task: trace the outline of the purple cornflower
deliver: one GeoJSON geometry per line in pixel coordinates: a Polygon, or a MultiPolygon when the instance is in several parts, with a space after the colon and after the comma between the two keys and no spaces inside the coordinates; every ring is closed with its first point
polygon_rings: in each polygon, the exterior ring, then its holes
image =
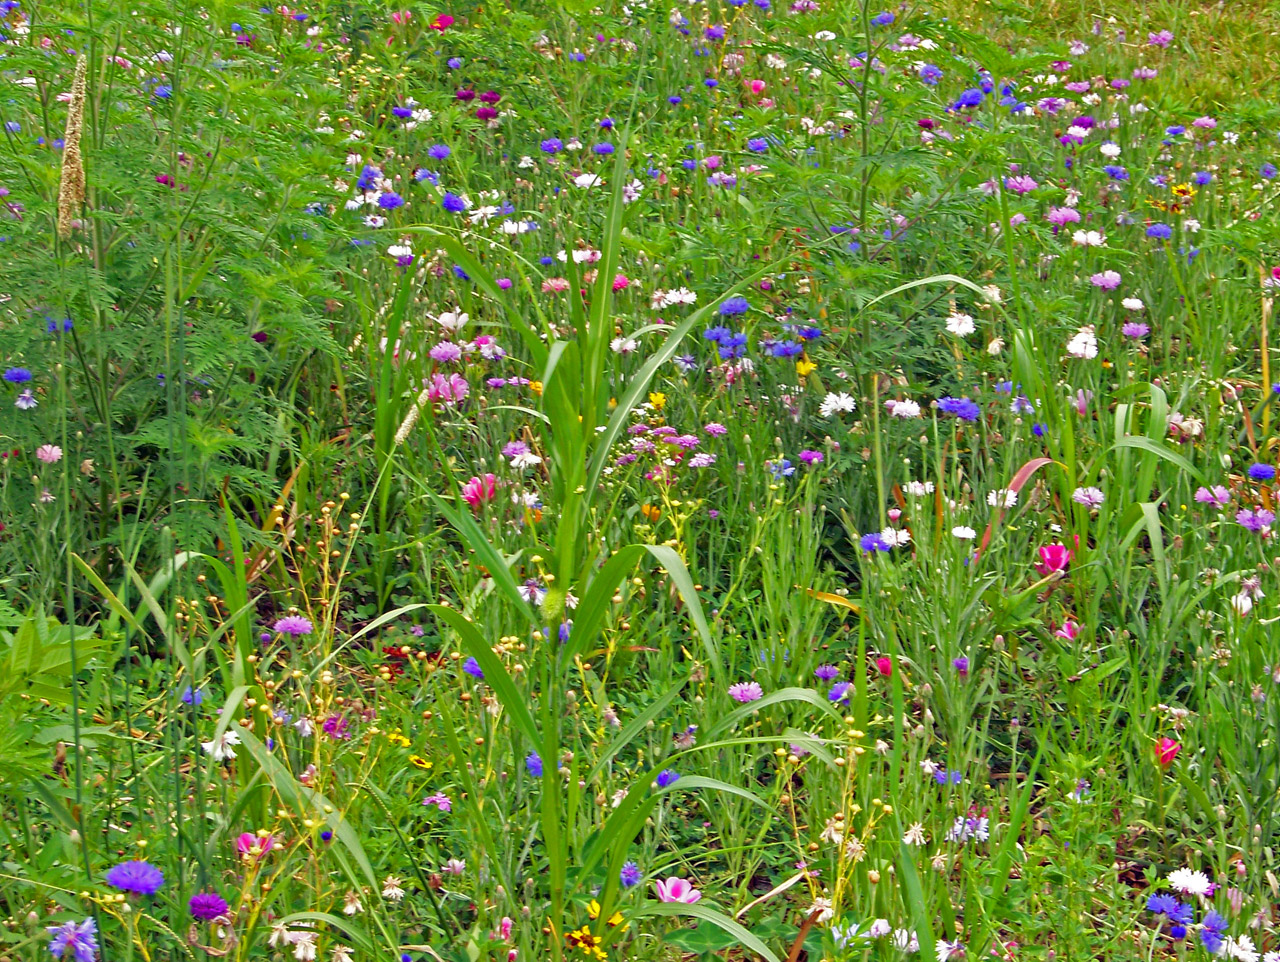
{"type": "Polygon", "coordinates": [[[428,353],[431,358],[440,363],[448,363],[455,362],[461,359],[463,353],[461,347],[453,342],[443,341],[433,346],[428,353]]]}
{"type": "Polygon", "coordinates": [[[961,677],[967,677],[970,666],[970,662],[967,656],[960,656],[952,660],[952,665],[961,677]]]}
{"type": "Polygon", "coordinates": [[[447,158],[451,155],[451,150],[447,145],[439,144],[434,144],[428,148],[427,154],[433,159],[442,160],[447,158]]]}
{"type": "Polygon", "coordinates": [[[798,456],[801,461],[807,465],[811,466],[823,462],[824,456],[821,452],[812,450],[802,450],[798,456]]]}
{"type": "Polygon", "coordinates": [[[746,313],[750,309],[750,305],[745,297],[736,296],[727,299],[719,306],[719,314],[722,316],[732,316],[746,313]]]}
{"type": "Polygon", "coordinates": [[[708,434],[714,437],[720,437],[728,433],[728,429],[723,425],[716,422],[711,422],[704,426],[703,430],[708,434]]]}
{"type": "Polygon", "coordinates": [[[54,958],[66,962],[94,962],[98,947],[96,939],[96,924],[95,919],[89,918],[79,923],[69,921],[58,926],[46,927],[51,938],[48,948],[54,958]]]}
{"type": "Polygon", "coordinates": [[[945,397],[938,400],[937,405],[938,409],[945,414],[950,414],[967,421],[977,421],[981,413],[978,405],[970,399],[964,398],[945,397]]]}
{"type": "Polygon", "coordinates": [[[118,864],[106,872],[105,879],[109,885],[119,890],[147,896],[154,894],[164,883],[163,872],[143,860],[135,860],[118,864]]]}
{"type": "Polygon", "coordinates": [[[1150,331],[1150,326],[1142,322],[1134,322],[1130,321],[1122,325],[1121,331],[1124,336],[1134,339],[1142,339],[1149,335],[1150,331]]]}
{"type": "Polygon", "coordinates": [[[740,682],[730,686],[728,690],[729,696],[736,701],[742,703],[747,703],[755,701],[763,697],[763,690],[759,683],[752,681],[748,682],[740,682]]]}
{"type": "Polygon", "coordinates": [[[474,657],[468,657],[464,663],[463,667],[463,671],[475,678],[480,680],[484,680],[484,673],[480,665],[474,657]]]}
{"type": "Polygon", "coordinates": [[[643,877],[640,869],[634,861],[627,861],[623,866],[620,872],[620,882],[624,888],[630,888],[639,884],[643,877]]]}
{"type": "Polygon", "coordinates": [[[869,533],[860,537],[860,545],[862,551],[870,553],[878,551],[881,552],[889,552],[890,546],[879,533],[869,533]]]}
{"type": "Polygon", "coordinates": [[[671,769],[664,769],[658,775],[656,781],[657,786],[661,789],[667,788],[679,779],[679,773],[671,769]]]}
{"type": "Polygon", "coordinates": [[[1223,508],[1230,502],[1230,492],[1225,486],[1217,485],[1211,488],[1203,486],[1197,489],[1194,498],[1196,502],[1216,505],[1223,508]]]}
{"type": "Polygon", "coordinates": [[[1023,195],[1034,190],[1039,186],[1038,182],[1029,176],[1025,175],[1016,175],[1014,176],[1006,177],[1004,183],[1006,190],[1014,194],[1023,195]]]}
{"type": "Polygon", "coordinates": [[[428,806],[435,805],[439,811],[447,813],[451,811],[451,801],[448,796],[442,793],[436,793],[423,799],[423,805],[428,806]]]}
{"type": "Polygon", "coordinates": [[[348,719],[342,713],[336,713],[327,717],[322,725],[322,729],[332,740],[345,740],[351,738],[348,719]]]}
{"type": "Polygon", "coordinates": [[[188,907],[191,915],[197,920],[210,921],[226,915],[229,909],[228,903],[217,893],[197,893],[191,897],[188,907]]]}
{"type": "Polygon", "coordinates": [[[1257,533],[1267,530],[1275,520],[1274,513],[1264,508],[1256,509],[1242,509],[1236,513],[1236,522],[1248,530],[1257,533]]]}
{"type": "Polygon", "coordinates": [[[1172,237],[1173,231],[1170,226],[1162,223],[1153,223],[1146,230],[1146,236],[1158,240],[1167,240],[1172,237]]]}
{"type": "Polygon", "coordinates": [[[274,632],[295,637],[311,634],[313,630],[313,623],[305,617],[298,615],[289,615],[276,621],[273,627],[274,632]]]}
{"type": "Polygon", "coordinates": [[[836,666],[827,664],[817,666],[814,670],[814,675],[820,680],[826,682],[832,681],[839,676],[840,671],[836,666]]]}

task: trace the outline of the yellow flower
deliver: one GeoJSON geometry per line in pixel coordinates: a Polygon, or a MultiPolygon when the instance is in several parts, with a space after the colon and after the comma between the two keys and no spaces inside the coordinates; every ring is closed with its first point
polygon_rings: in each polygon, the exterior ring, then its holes
{"type": "Polygon", "coordinates": [[[1176,197],[1183,198],[1193,198],[1196,193],[1195,189],[1188,183],[1184,183],[1176,185],[1172,188],[1172,192],[1176,197]]]}
{"type": "Polygon", "coordinates": [[[413,754],[409,756],[409,762],[416,767],[426,770],[433,768],[433,763],[427,759],[417,754],[413,754]]]}
{"type": "Polygon", "coordinates": [[[654,409],[661,410],[665,407],[666,399],[665,394],[658,392],[651,392],[649,395],[649,402],[654,409]]]}
{"type": "Polygon", "coordinates": [[[579,949],[585,957],[603,960],[607,957],[600,947],[602,940],[591,933],[590,928],[584,925],[581,929],[567,933],[565,937],[569,947],[579,949]]]}
{"type": "Polygon", "coordinates": [[[543,392],[543,383],[540,381],[532,381],[529,386],[532,392],[539,396],[541,396],[543,392]]]}
{"type": "Polygon", "coordinates": [[[800,377],[805,377],[817,368],[817,364],[805,358],[797,361],[796,366],[797,372],[800,377]]]}
{"type": "MultiPolygon", "coordinates": [[[[588,905],[587,911],[590,918],[594,920],[600,916],[601,907],[596,899],[592,899],[588,905]]],[[[624,921],[620,911],[616,911],[608,920],[608,925],[612,927],[616,927],[624,921]]]]}

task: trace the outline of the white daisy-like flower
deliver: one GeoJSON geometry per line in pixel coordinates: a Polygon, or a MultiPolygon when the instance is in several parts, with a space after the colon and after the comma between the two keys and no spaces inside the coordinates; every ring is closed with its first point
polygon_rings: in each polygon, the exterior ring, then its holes
{"type": "Polygon", "coordinates": [[[1207,875],[1202,871],[1185,868],[1180,868],[1171,872],[1166,879],[1169,885],[1181,894],[1201,896],[1209,894],[1213,886],[1207,875]]]}
{"type": "Polygon", "coordinates": [[[1260,955],[1250,937],[1246,935],[1242,935],[1237,938],[1227,937],[1221,947],[1220,954],[1240,962],[1259,962],[1260,955]]]}
{"type": "Polygon", "coordinates": [[[976,536],[976,529],[966,526],[957,526],[952,528],[951,534],[958,539],[963,540],[973,540],[976,536]]]}
{"type": "Polygon", "coordinates": [[[987,498],[987,502],[990,506],[1008,509],[1015,507],[1017,503],[1018,493],[1008,489],[1001,489],[988,492],[987,498]]]}
{"type": "Polygon", "coordinates": [[[1098,342],[1093,326],[1086,326],[1079,329],[1077,333],[1068,341],[1066,348],[1068,354],[1074,358],[1083,359],[1095,359],[1098,354],[1098,342]]]}
{"type": "Polygon", "coordinates": [[[910,532],[904,529],[895,529],[891,527],[886,527],[881,531],[880,535],[883,541],[891,547],[898,546],[903,546],[907,544],[911,541],[911,536],[910,532]]]}
{"type": "Polygon", "coordinates": [[[854,411],[856,406],[855,400],[849,393],[842,392],[838,393],[828,393],[820,404],[819,411],[822,417],[829,418],[838,413],[850,413],[854,411]]]}
{"type": "Polygon", "coordinates": [[[1095,247],[1104,247],[1106,242],[1105,235],[1098,231],[1092,231],[1078,230],[1073,233],[1072,238],[1073,243],[1078,246],[1095,247]]]}
{"type": "Polygon", "coordinates": [[[967,314],[957,312],[951,314],[946,321],[946,328],[952,334],[958,337],[965,337],[975,332],[976,328],[973,317],[967,314]]]}

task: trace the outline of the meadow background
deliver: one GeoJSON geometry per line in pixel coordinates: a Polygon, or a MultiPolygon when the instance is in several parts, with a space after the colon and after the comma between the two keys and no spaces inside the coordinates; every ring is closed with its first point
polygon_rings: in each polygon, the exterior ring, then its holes
{"type": "Polygon", "coordinates": [[[1277,638],[1275,294],[1280,290],[1280,4],[868,3],[801,0],[385,6],[342,0],[306,7],[3,0],[0,20],[0,916],[3,959],[593,960],[1280,959],[1280,642],[1277,638]]]}

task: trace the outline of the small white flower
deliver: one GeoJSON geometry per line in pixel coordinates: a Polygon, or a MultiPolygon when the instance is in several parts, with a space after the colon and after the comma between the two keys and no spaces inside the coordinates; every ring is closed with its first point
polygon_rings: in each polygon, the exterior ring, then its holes
{"type": "Polygon", "coordinates": [[[1226,938],[1219,953],[1239,962],[1258,962],[1260,955],[1250,937],[1246,935],[1242,935],[1237,938],[1230,937],[1226,938]]]}
{"type": "Polygon", "coordinates": [[[1135,297],[1127,297],[1122,300],[1121,304],[1124,309],[1129,311],[1138,312],[1145,310],[1144,302],[1140,299],[1135,297]]]}
{"type": "Polygon", "coordinates": [[[891,527],[886,527],[881,531],[880,535],[883,541],[891,547],[898,546],[903,546],[907,544],[911,541],[911,536],[910,532],[904,529],[895,529],[891,527]]]}
{"type": "Polygon", "coordinates": [[[1108,142],[1101,145],[1100,151],[1106,158],[1116,158],[1121,152],[1121,148],[1116,143],[1108,142]]]}
{"type": "Polygon", "coordinates": [[[1254,604],[1253,600],[1249,593],[1243,591],[1231,597],[1230,602],[1233,608],[1239,616],[1243,618],[1251,612],[1254,604]]]}
{"type": "Polygon", "coordinates": [[[1085,359],[1092,359],[1098,356],[1098,344],[1096,335],[1092,326],[1084,326],[1070,340],[1066,347],[1067,353],[1074,358],[1085,359]]]}
{"type": "Polygon", "coordinates": [[[976,536],[976,529],[966,526],[957,526],[952,528],[951,534],[958,539],[963,540],[973,540],[976,536]]]}
{"type": "Polygon", "coordinates": [[[363,906],[360,900],[359,892],[354,891],[348,891],[344,897],[343,914],[350,916],[355,915],[363,911],[363,906]]]}
{"type": "Polygon", "coordinates": [[[829,418],[838,413],[850,413],[854,411],[856,406],[855,400],[849,393],[842,392],[838,393],[828,393],[820,404],[819,411],[822,417],[829,418]]]}
{"type": "Polygon", "coordinates": [[[914,822],[904,834],[903,839],[904,844],[920,846],[926,844],[927,840],[921,822],[914,822]]]}
{"type": "Polygon", "coordinates": [[[990,506],[1010,509],[1016,506],[1018,496],[1017,492],[1007,489],[1000,489],[988,492],[987,498],[987,502],[990,506]]]}
{"type": "Polygon", "coordinates": [[[919,403],[913,400],[908,399],[904,400],[889,400],[884,403],[891,417],[903,419],[917,418],[921,416],[921,409],[919,403]]]}
{"type": "Polygon", "coordinates": [[[1101,247],[1106,245],[1105,237],[1100,231],[1092,231],[1078,230],[1073,233],[1072,237],[1073,243],[1079,246],[1094,247],[1101,247]]]}
{"type": "Polygon", "coordinates": [[[574,177],[574,185],[580,188],[590,188],[599,185],[602,181],[598,175],[593,173],[584,173],[574,177]]]}
{"type": "Polygon", "coordinates": [[[393,902],[397,902],[403,899],[406,893],[402,885],[402,880],[394,875],[390,875],[383,880],[381,896],[393,902]]]}
{"type": "Polygon", "coordinates": [[[946,321],[946,328],[952,334],[958,337],[965,337],[975,332],[976,328],[974,320],[970,315],[956,312],[950,315],[946,321]]]}
{"type": "Polygon", "coordinates": [[[935,488],[934,483],[929,481],[908,481],[904,487],[904,489],[909,496],[916,497],[923,497],[934,492],[935,488]]]}
{"type": "Polygon", "coordinates": [[[1186,868],[1179,868],[1169,873],[1167,880],[1168,884],[1181,894],[1201,896],[1207,895],[1212,890],[1212,884],[1206,874],[1200,871],[1186,868]]]}
{"type": "Polygon", "coordinates": [[[1005,345],[1004,339],[996,337],[989,342],[986,348],[986,352],[991,356],[998,356],[1002,351],[1005,345]]]}
{"type": "Polygon", "coordinates": [[[1088,487],[1078,487],[1073,491],[1072,500],[1077,503],[1093,508],[1099,507],[1104,502],[1105,498],[1103,492],[1097,487],[1090,486],[1088,487]]]}
{"type": "Polygon", "coordinates": [[[206,754],[210,755],[214,760],[219,762],[237,757],[233,747],[240,744],[240,737],[234,729],[229,729],[222,734],[209,742],[202,742],[202,747],[206,754]]]}

